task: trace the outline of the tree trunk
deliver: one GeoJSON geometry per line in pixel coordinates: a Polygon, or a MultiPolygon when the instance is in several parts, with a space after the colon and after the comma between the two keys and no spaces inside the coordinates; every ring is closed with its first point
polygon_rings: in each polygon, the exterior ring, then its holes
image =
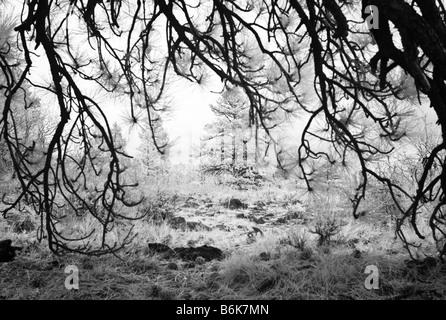
{"type": "Polygon", "coordinates": [[[235,132],[232,137],[232,164],[234,168],[236,165],[236,139],[235,132]]]}
{"type": "Polygon", "coordinates": [[[247,160],[248,156],[247,145],[247,141],[245,140],[243,140],[243,163],[244,167],[247,167],[247,160]]]}
{"type": "Polygon", "coordinates": [[[224,139],[225,135],[224,134],[224,130],[222,131],[221,142],[221,164],[225,163],[224,162],[224,150],[225,146],[224,143],[224,139]]]}
{"type": "Polygon", "coordinates": [[[258,141],[258,137],[259,125],[257,117],[255,119],[255,167],[258,168],[258,156],[259,150],[258,141]]]}

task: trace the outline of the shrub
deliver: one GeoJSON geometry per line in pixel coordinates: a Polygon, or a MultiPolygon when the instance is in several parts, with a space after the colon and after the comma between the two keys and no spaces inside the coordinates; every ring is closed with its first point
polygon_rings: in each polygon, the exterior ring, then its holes
{"type": "Polygon", "coordinates": [[[302,260],[306,260],[306,261],[311,259],[313,256],[313,251],[312,249],[307,247],[308,248],[304,248],[301,254],[301,258],[302,260]]]}
{"type": "Polygon", "coordinates": [[[147,199],[139,206],[138,210],[140,215],[144,215],[146,220],[151,221],[155,223],[160,223],[163,221],[169,220],[173,216],[174,208],[175,203],[177,199],[177,194],[169,195],[166,191],[158,190],[155,196],[147,199]]]}
{"type": "Polygon", "coordinates": [[[299,232],[296,230],[292,229],[288,234],[288,243],[292,246],[298,249],[303,251],[306,247],[307,238],[306,234],[306,230],[302,231],[304,232],[299,232]]]}
{"type": "Polygon", "coordinates": [[[236,166],[225,164],[220,165],[210,165],[201,167],[201,172],[207,175],[217,176],[219,178],[220,184],[226,185],[232,187],[236,187],[240,190],[247,190],[251,188],[258,188],[262,186],[266,180],[264,176],[259,173],[255,168],[248,166],[236,166]]]}
{"type": "Polygon", "coordinates": [[[331,243],[330,242],[331,237],[339,233],[341,230],[347,223],[344,219],[340,218],[333,214],[325,215],[320,213],[315,219],[313,223],[314,225],[310,232],[319,236],[318,243],[319,247],[320,246],[331,243]]]}

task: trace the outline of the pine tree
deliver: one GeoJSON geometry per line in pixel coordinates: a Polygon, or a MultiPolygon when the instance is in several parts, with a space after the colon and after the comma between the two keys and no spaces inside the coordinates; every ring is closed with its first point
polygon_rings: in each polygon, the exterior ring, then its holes
{"type": "Polygon", "coordinates": [[[138,157],[147,178],[153,178],[162,174],[168,172],[170,166],[169,159],[169,141],[167,132],[163,129],[161,117],[158,119],[153,127],[153,131],[147,124],[143,126],[140,135],[141,144],[138,148],[139,153],[138,157]],[[162,152],[155,147],[154,140],[155,139],[158,145],[162,147],[162,152]]]}

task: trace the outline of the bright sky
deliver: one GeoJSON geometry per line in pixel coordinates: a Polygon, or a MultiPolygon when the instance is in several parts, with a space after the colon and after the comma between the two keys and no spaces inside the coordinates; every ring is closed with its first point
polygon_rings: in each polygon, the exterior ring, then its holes
{"type": "MultiPolygon", "coordinates": [[[[213,120],[213,114],[210,108],[211,104],[215,103],[219,96],[218,94],[212,93],[207,89],[198,87],[198,86],[183,80],[183,85],[175,85],[173,90],[171,103],[172,111],[170,115],[164,119],[164,127],[168,134],[171,141],[177,141],[172,149],[172,155],[176,154],[176,151],[181,150],[182,160],[187,160],[190,144],[198,144],[205,125],[213,120]]],[[[132,153],[137,147],[138,141],[136,132],[132,132],[129,137],[128,152],[132,153]]],[[[117,115],[112,112],[109,115],[114,118],[117,115]]],[[[122,115],[121,111],[118,115],[122,115]]]]}
{"type": "MultiPolygon", "coordinates": [[[[174,155],[177,150],[181,150],[182,157],[188,157],[189,145],[199,143],[200,137],[203,131],[205,125],[213,120],[213,114],[210,108],[211,104],[215,103],[220,95],[210,92],[207,88],[202,88],[190,83],[185,83],[183,86],[175,85],[171,94],[171,104],[172,112],[163,119],[164,127],[169,136],[169,139],[176,142],[172,149],[174,155]]],[[[127,140],[127,151],[133,156],[140,142],[138,130],[134,129],[129,131],[124,119],[130,110],[128,98],[119,101],[114,98],[103,97],[100,99],[103,110],[106,115],[110,125],[116,122],[121,126],[123,133],[127,140]]],[[[43,104],[52,104],[52,97],[48,95],[41,97],[43,104]]]]}
{"type": "Polygon", "coordinates": [[[182,152],[192,143],[198,143],[201,135],[202,135],[204,126],[213,120],[213,114],[210,108],[210,104],[213,104],[218,98],[218,94],[213,94],[207,91],[198,89],[193,89],[191,90],[180,90],[173,100],[173,108],[175,108],[171,120],[165,122],[165,128],[172,140],[178,139],[177,142],[177,146],[181,148],[182,152]]]}
{"type": "MultiPolygon", "coordinates": [[[[175,150],[173,154],[177,154],[176,150],[181,149],[182,157],[188,157],[189,145],[198,143],[204,127],[208,123],[212,121],[213,117],[210,107],[218,99],[219,94],[210,91],[219,92],[222,86],[221,81],[211,78],[204,87],[183,79],[176,79],[171,85],[168,94],[171,104],[172,113],[167,117],[163,118],[164,127],[168,134],[171,141],[176,141],[173,150],[175,150]]],[[[127,151],[132,155],[136,154],[136,149],[140,141],[138,130],[128,130],[128,126],[125,125],[124,117],[129,114],[130,107],[128,97],[121,99],[103,93],[96,89],[90,83],[79,84],[83,93],[95,98],[99,102],[102,109],[106,115],[110,125],[116,122],[120,125],[128,141],[127,151]]],[[[30,74],[32,81],[39,84],[44,85],[50,81],[49,68],[44,54],[41,47],[35,52],[41,56],[40,58],[33,56],[33,63],[30,74]]],[[[43,105],[53,107],[58,117],[57,105],[55,97],[51,94],[37,88],[36,92],[43,105]]],[[[19,17],[21,6],[21,1],[16,3],[11,1],[6,3],[6,7],[19,21],[19,17]]]]}
{"type": "MultiPolygon", "coordinates": [[[[210,108],[211,104],[215,103],[220,94],[210,92],[212,90],[217,91],[220,85],[214,82],[212,87],[203,87],[185,80],[177,80],[172,86],[168,94],[171,104],[171,113],[163,118],[164,127],[168,134],[171,141],[177,141],[172,149],[172,154],[176,154],[177,150],[181,150],[182,159],[188,156],[189,148],[190,144],[198,144],[205,125],[213,120],[213,114],[210,108]]],[[[131,155],[135,155],[140,141],[138,130],[133,129],[129,131],[124,119],[130,110],[128,97],[120,99],[100,93],[98,100],[111,126],[116,121],[121,127],[124,135],[128,141],[127,150],[131,155]]],[[[50,76],[45,74],[48,69],[44,56],[43,59],[35,60],[31,69],[31,77],[36,83],[43,84],[50,76]]],[[[51,94],[37,90],[37,93],[43,105],[48,106],[54,106],[54,111],[57,112],[55,97],[51,94]]],[[[81,86],[84,93],[93,96],[95,95],[95,90],[81,86]]]]}
{"type": "MultiPolygon", "coordinates": [[[[168,95],[171,99],[172,114],[169,119],[163,119],[166,130],[171,140],[176,142],[171,154],[177,154],[177,150],[181,150],[182,158],[187,158],[191,144],[198,144],[200,136],[203,132],[203,127],[214,119],[209,106],[215,102],[220,95],[210,92],[221,90],[221,83],[213,78],[208,81],[206,86],[195,84],[183,79],[177,80],[172,84],[168,95]]],[[[116,121],[123,129],[123,133],[127,135],[128,143],[128,152],[133,155],[139,142],[138,133],[135,129],[129,133],[124,124],[123,117],[129,112],[129,104],[128,99],[117,99],[101,93],[100,95],[101,106],[106,114],[111,126],[116,121]]],[[[31,77],[37,82],[42,84],[42,79],[49,79],[49,75],[42,72],[48,72],[48,68],[46,64],[45,57],[41,59],[37,59],[33,58],[34,63],[31,73],[31,77]]],[[[57,106],[54,97],[49,94],[38,94],[44,104],[51,106],[57,106]]],[[[89,83],[87,86],[82,85],[81,88],[87,94],[94,93],[94,90],[89,83]]],[[[292,137],[291,141],[295,144],[299,137],[298,135],[292,137]]],[[[16,10],[21,6],[12,6],[16,10]]],[[[290,130],[296,134],[296,128],[290,130]]]]}

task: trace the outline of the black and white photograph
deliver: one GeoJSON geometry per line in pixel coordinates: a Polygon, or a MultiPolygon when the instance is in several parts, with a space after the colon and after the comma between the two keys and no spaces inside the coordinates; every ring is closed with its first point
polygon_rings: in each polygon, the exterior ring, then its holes
{"type": "Polygon", "coordinates": [[[284,301],[446,300],[446,0],[0,0],[0,300],[143,300],[163,314],[196,318],[243,315],[277,317],[284,301]]]}

